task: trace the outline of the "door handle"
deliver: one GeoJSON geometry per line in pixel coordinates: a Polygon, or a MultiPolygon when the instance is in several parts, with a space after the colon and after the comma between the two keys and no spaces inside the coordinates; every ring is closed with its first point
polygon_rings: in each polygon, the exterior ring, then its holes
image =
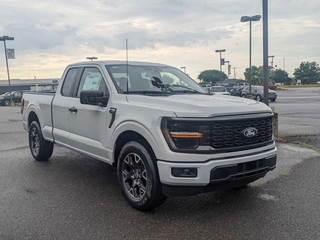
{"type": "Polygon", "coordinates": [[[73,107],[72,107],[68,109],[70,112],[77,113],[77,108],[73,107]]]}

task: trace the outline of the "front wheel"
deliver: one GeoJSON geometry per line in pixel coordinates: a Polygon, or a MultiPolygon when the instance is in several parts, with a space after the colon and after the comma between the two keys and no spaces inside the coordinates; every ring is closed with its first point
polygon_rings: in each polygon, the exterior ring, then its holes
{"type": "Polygon", "coordinates": [[[5,106],[10,106],[10,100],[5,100],[4,103],[5,106]]]}
{"type": "Polygon", "coordinates": [[[256,101],[260,102],[261,100],[261,96],[259,95],[256,96],[256,101]]]}
{"type": "Polygon", "coordinates": [[[40,126],[39,126],[38,122],[34,121],[33,121],[30,126],[29,131],[29,145],[32,156],[38,161],[44,161],[48,160],[51,156],[53,151],[53,143],[45,140],[43,137],[40,126]]]}
{"type": "Polygon", "coordinates": [[[162,189],[157,169],[156,163],[153,158],[151,152],[147,150],[148,148],[137,142],[131,141],[124,145],[119,155],[117,168],[119,185],[125,198],[132,207],[141,211],[147,211],[155,208],[165,202],[166,196],[162,193],[162,189]]]}

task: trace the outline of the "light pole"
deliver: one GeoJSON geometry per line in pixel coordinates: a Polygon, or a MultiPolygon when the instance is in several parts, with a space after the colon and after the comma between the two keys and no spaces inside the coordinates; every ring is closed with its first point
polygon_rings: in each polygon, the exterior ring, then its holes
{"type": "Polygon", "coordinates": [[[268,56],[268,58],[271,58],[271,66],[273,70],[273,59],[275,56],[273,54],[272,56],[268,56]]]}
{"type": "Polygon", "coordinates": [[[215,52],[219,52],[220,54],[220,72],[222,72],[222,63],[221,58],[222,60],[221,55],[222,52],[226,52],[226,50],[225,49],[221,49],[219,50],[215,50],[215,52]]]}
{"type": "Polygon", "coordinates": [[[2,37],[0,37],[0,41],[3,41],[4,43],[5,58],[6,60],[7,73],[8,77],[9,90],[10,96],[10,105],[12,101],[11,87],[10,78],[9,70],[8,61],[8,59],[6,45],[6,40],[14,40],[14,37],[4,36],[2,37]]]}
{"type": "Polygon", "coordinates": [[[86,59],[88,59],[92,61],[98,59],[97,57],[86,57],[86,59]]]}
{"type": "Polygon", "coordinates": [[[249,25],[250,29],[249,27],[249,91],[251,95],[251,74],[252,70],[251,65],[251,56],[252,34],[252,21],[259,21],[261,19],[261,15],[257,15],[253,16],[242,16],[240,20],[242,22],[248,22],[248,20],[250,24],[249,25]]]}
{"type": "Polygon", "coordinates": [[[184,69],[184,73],[186,74],[186,67],[180,67],[180,69],[184,69]]]}
{"type": "Polygon", "coordinates": [[[227,77],[229,78],[230,73],[229,69],[229,65],[230,61],[225,61],[226,64],[227,62],[227,77]]]}

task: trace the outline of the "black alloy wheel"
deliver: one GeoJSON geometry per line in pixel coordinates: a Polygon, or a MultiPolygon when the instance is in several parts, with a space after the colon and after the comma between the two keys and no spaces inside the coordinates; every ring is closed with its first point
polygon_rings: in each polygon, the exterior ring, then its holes
{"type": "Polygon", "coordinates": [[[156,162],[151,151],[147,145],[132,141],[123,146],[119,155],[117,168],[119,185],[125,198],[132,207],[141,211],[148,211],[153,209],[165,202],[166,196],[162,192],[162,186],[160,182],[156,162]]]}
{"type": "Polygon", "coordinates": [[[44,161],[48,160],[51,156],[53,152],[53,143],[45,140],[43,137],[40,126],[39,126],[38,122],[34,121],[30,124],[29,133],[29,145],[32,156],[38,161],[44,161]]]}

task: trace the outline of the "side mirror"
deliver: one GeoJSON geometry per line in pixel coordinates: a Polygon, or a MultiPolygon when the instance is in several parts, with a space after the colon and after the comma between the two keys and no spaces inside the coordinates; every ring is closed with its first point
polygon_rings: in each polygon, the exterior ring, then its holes
{"type": "Polygon", "coordinates": [[[98,105],[102,107],[103,107],[107,106],[108,100],[108,96],[104,96],[104,95],[103,91],[81,91],[80,94],[80,103],[83,104],[94,105],[98,105]]]}

